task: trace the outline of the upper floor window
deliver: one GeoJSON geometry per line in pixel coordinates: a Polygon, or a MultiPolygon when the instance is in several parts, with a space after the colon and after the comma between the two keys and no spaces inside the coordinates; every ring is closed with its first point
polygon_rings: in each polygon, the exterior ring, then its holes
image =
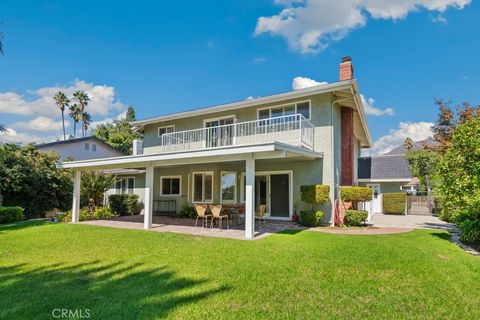
{"type": "Polygon", "coordinates": [[[175,126],[173,125],[169,125],[171,126],[167,126],[159,127],[158,130],[158,136],[160,137],[165,134],[174,132],[175,126]]]}
{"type": "Polygon", "coordinates": [[[85,143],[85,150],[89,150],[89,143],[85,143]]]}
{"type": "Polygon", "coordinates": [[[96,144],[92,144],[92,151],[95,152],[96,152],[96,144]]]}
{"type": "Polygon", "coordinates": [[[259,120],[271,118],[275,118],[292,115],[299,114],[303,115],[306,119],[310,119],[311,110],[310,105],[310,101],[304,101],[285,105],[263,108],[258,110],[258,118],[259,120]]]}

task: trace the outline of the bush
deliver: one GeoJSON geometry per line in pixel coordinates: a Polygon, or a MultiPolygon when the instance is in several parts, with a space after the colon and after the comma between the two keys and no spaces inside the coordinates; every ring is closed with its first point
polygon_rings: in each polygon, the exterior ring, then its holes
{"type": "Polygon", "coordinates": [[[307,203],[311,204],[324,203],[328,201],[329,197],[330,187],[327,185],[303,185],[300,187],[301,193],[301,200],[307,203]]]}
{"type": "Polygon", "coordinates": [[[128,194],[117,194],[109,196],[109,204],[112,212],[117,215],[132,215],[139,214],[141,210],[138,200],[138,195],[128,194]]]}
{"type": "Polygon", "coordinates": [[[320,225],[322,221],[324,214],[322,211],[318,210],[305,210],[300,212],[300,216],[301,224],[308,227],[315,227],[320,225]]]}
{"type": "Polygon", "coordinates": [[[346,210],[345,220],[345,224],[348,226],[359,226],[363,225],[368,217],[368,212],[363,210],[346,210]]]}
{"type": "Polygon", "coordinates": [[[407,193],[402,192],[399,192],[395,193],[385,193],[381,196],[383,196],[383,213],[388,214],[401,214],[399,215],[405,214],[406,194],[407,193]]]}
{"type": "Polygon", "coordinates": [[[372,200],[373,196],[373,191],[371,188],[365,187],[355,187],[344,186],[340,187],[340,195],[343,201],[352,202],[366,202],[372,200]]]}
{"type": "MultiPolygon", "coordinates": [[[[91,215],[87,209],[80,209],[79,221],[82,221],[91,220],[91,215]]],[[[73,211],[69,210],[63,216],[59,216],[59,220],[62,219],[61,221],[67,223],[71,222],[72,220],[72,212],[73,211]]]]}
{"type": "Polygon", "coordinates": [[[480,220],[466,220],[458,224],[459,227],[461,231],[460,234],[460,239],[462,242],[471,243],[480,243],[480,220]]]}
{"type": "Polygon", "coordinates": [[[21,220],[24,218],[24,209],[20,207],[17,206],[13,207],[1,207],[0,205],[0,224],[5,223],[9,223],[21,220]]]}
{"type": "Polygon", "coordinates": [[[181,218],[188,218],[192,219],[196,217],[196,212],[195,208],[187,205],[183,205],[181,209],[176,215],[176,217],[181,218]]]}
{"type": "Polygon", "coordinates": [[[106,207],[97,207],[93,213],[92,216],[93,219],[109,219],[113,217],[113,215],[110,208],[106,207]]]}

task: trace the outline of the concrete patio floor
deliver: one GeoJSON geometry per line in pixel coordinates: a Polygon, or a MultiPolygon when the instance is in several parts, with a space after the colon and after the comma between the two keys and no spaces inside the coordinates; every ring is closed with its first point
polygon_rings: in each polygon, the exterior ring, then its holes
{"type": "MultiPolygon", "coordinates": [[[[229,229],[209,228],[205,228],[201,227],[201,221],[199,220],[197,228],[194,227],[195,219],[186,219],[157,216],[153,216],[152,227],[151,231],[180,233],[200,236],[217,237],[236,239],[246,239],[245,234],[244,225],[240,225],[229,229]]],[[[134,216],[123,216],[107,220],[94,220],[79,222],[83,224],[119,228],[143,230],[144,215],[136,215],[134,216]]],[[[262,222],[262,227],[260,232],[258,225],[258,221],[256,221],[255,228],[256,230],[254,239],[260,239],[270,235],[287,229],[294,230],[308,230],[308,228],[286,221],[274,221],[270,220],[264,225],[262,222]]]]}
{"type": "Polygon", "coordinates": [[[438,217],[430,215],[395,215],[375,214],[372,218],[371,223],[375,227],[394,227],[399,228],[422,229],[435,229],[451,231],[455,230],[455,226],[453,224],[440,220],[438,217]]]}

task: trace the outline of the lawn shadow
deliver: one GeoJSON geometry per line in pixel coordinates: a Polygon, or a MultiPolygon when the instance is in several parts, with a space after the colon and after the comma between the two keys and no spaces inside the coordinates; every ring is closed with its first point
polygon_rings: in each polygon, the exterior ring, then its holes
{"type": "Polygon", "coordinates": [[[6,224],[0,224],[0,234],[5,231],[9,231],[18,230],[26,228],[42,226],[46,224],[51,223],[45,219],[45,220],[41,219],[43,220],[38,219],[40,220],[27,220],[6,224]]]}
{"type": "Polygon", "coordinates": [[[205,279],[191,279],[180,276],[164,267],[156,269],[147,269],[140,263],[128,263],[118,262],[106,264],[94,261],[74,265],[56,264],[33,269],[28,265],[24,264],[4,267],[0,267],[0,318],[4,319],[21,318],[38,318],[52,319],[52,313],[55,309],[88,310],[91,319],[120,319],[139,318],[143,319],[164,318],[171,312],[182,305],[196,303],[210,296],[230,289],[226,286],[214,286],[205,279]]]}
{"type": "Polygon", "coordinates": [[[451,235],[450,233],[446,232],[430,232],[431,235],[437,237],[441,239],[450,241],[452,236],[451,235]]]}
{"type": "Polygon", "coordinates": [[[288,229],[284,229],[284,230],[277,232],[276,233],[276,234],[287,235],[295,235],[305,231],[306,230],[300,230],[288,229]]]}

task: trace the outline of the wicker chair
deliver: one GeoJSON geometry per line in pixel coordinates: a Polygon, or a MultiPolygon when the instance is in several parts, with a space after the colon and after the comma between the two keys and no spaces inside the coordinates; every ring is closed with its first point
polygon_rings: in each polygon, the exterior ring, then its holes
{"type": "Polygon", "coordinates": [[[207,208],[207,206],[205,205],[201,205],[197,204],[195,205],[194,205],[197,215],[195,225],[195,229],[197,226],[197,225],[199,218],[202,219],[202,227],[208,227],[208,219],[213,215],[209,214],[206,214],[207,208]]]}
{"type": "Polygon", "coordinates": [[[266,210],[267,206],[264,204],[263,204],[259,206],[259,212],[255,215],[255,219],[259,221],[259,229],[262,230],[262,219],[265,226],[266,222],[266,210]]]}
{"type": "Polygon", "coordinates": [[[215,219],[217,219],[219,222],[219,228],[222,229],[223,225],[223,220],[225,219],[227,223],[227,228],[229,229],[228,219],[228,215],[222,214],[222,206],[220,205],[212,205],[214,206],[210,206],[210,211],[211,209],[212,215],[211,228],[213,228],[213,224],[215,219]]]}

